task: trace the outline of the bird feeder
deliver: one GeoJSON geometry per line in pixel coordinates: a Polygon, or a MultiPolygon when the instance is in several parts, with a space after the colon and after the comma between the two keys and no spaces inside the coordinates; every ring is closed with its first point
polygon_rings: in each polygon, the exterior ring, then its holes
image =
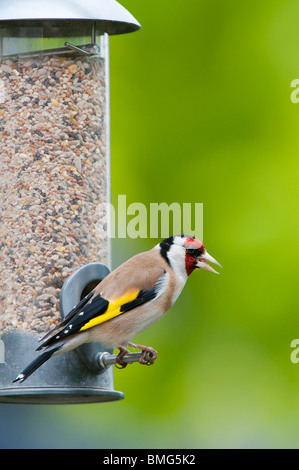
{"type": "Polygon", "coordinates": [[[0,264],[1,268],[0,291],[0,402],[13,403],[84,403],[120,400],[124,394],[113,389],[113,367],[97,367],[94,359],[99,353],[112,354],[99,344],[90,344],[51,359],[38,370],[23,384],[12,384],[12,380],[35,356],[39,338],[47,333],[101,280],[110,272],[110,247],[108,234],[109,216],[107,209],[110,198],[109,35],[131,32],[139,29],[140,25],[129,12],[114,0],[54,0],[47,2],[36,0],[0,0],[0,264]]]}

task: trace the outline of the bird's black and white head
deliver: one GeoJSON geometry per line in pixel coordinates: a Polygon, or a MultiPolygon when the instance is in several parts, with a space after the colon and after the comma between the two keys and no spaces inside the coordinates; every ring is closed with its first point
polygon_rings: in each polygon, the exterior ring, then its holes
{"type": "Polygon", "coordinates": [[[161,255],[163,256],[171,267],[179,274],[188,276],[197,268],[207,270],[219,274],[207,263],[209,262],[213,263],[221,267],[221,266],[212,256],[208,254],[202,242],[194,237],[183,235],[176,235],[163,240],[159,245],[161,255]]]}

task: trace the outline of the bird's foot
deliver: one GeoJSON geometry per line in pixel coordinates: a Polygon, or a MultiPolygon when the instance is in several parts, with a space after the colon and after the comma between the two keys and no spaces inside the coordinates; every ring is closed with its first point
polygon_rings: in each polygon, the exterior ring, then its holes
{"type": "Polygon", "coordinates": [[[157,357],[157,351],[154,349],[150,347],[142,345],[132,343],[128,343],[128,346],[142,350],[141,357],[140,355],[139,362],[140,364],[144,364],[149,366],[154,364],[154,362],[157,357]],[[145,359],[145,356],[148,354],[149,357],[150,355],[150,358],[145,359]]]}
{"type": "Polygon", "coordinates": [[[119,348],[118,346],[119,351],[120,351],[115,360],[116,362],[115,367],[119,369],[121,369],[126,368],[128,364],[127,363],[123,363],[121,359],[122,359],[123,356],[129,353],[129,351],[124,347],[120,346],[119,348]]]}

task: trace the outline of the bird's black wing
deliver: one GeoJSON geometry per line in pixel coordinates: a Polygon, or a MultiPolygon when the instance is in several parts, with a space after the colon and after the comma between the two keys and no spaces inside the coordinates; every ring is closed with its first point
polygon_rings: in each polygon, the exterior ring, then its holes
{"type": "Polygon", "coordinates": [[[91,300],[86,299],[77,305],[57,327],[61,329],[58,332],[45,339],[37,349],[39,350],[45,347],[51,346],[73,334],[81,332],[112,319],[117,316],[125,313],[153,299],[158,295],[159,287],[159,282],[153,288],[147,291],[139,290],[131,292],[112,302],[110,302],[99,294],[92,297],[91,300]]]}
{"type": "Polygon", "coordinates": [[[77,313],[81,311],[83,307],[87,304],[94,294],[92,290],[89,294],[88,294],[76,305],[73,308],[61,322],[57,325],[49,332],[38,341],[40,342],[44,342],[51,334],[51,337],[53,333],[59,329],[60,329],[66,325],[77,313]]]}
{"type": "Polygon", "coordinates": [[[90,299],[92,301],[88,301],[87,297],[84,298],[85,302],[81,301],[67,316],[61,323],[54,328],[50,333],[55,333],[56,329],[62,328],[59,332],[48,337],[49,333],[40,341],[42,341],[41,345],[37,349],[37,351],[43,348],[54,344],[58,341],[65,338],[70,335],[78,332],[87,323],[95,317],[103,314],[107,309],[109,305],[109,301],[105,299],[99,294],[90,299]]]}

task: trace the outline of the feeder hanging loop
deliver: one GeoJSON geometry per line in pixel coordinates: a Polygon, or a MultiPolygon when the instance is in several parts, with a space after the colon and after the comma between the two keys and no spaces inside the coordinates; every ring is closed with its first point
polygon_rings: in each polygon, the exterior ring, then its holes
{"type": "Polygon", "coordinates": [[[98,55],[100,51],[100,49],[98,45],[93,43],[94,44],[89,44],[80,46],[76,46],[66,41],[64,45],[68,48],[78,52],[85,55],[90,56],[94,55],[98,55]]]}

